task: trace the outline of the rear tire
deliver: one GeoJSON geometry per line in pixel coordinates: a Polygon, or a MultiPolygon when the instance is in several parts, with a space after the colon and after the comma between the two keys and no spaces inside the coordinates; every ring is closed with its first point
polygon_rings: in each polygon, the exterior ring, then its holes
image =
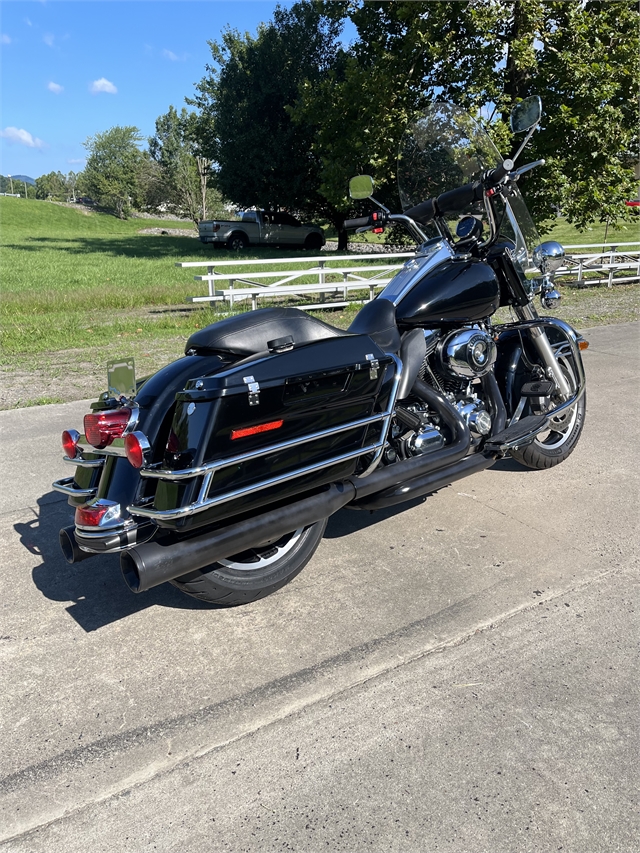
{"type": "Polygon", "coordinates": [[[232,607],[258,600],[278,590],[294,578],[304,567],[313,555],[321,540],[328,520],[324,519],[286,535],[276,541],[247,551],[175,579],[171,583],[183,592],[193,597],[219,606],[232,607]]]}
{"type": "Polygon", "coordinates": [[[232,234],[227,243],[227,247],[229,250],[238,252],[240,251],[244,251],[248,245],[248,240],[244,234],[239,233],[237,234],[232,234]]]}

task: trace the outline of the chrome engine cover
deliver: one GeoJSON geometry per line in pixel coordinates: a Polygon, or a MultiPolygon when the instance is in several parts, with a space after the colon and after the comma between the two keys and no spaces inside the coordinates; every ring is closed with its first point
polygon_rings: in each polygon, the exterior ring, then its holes
{"type": "Polygon", "coordinates": [[[437,348],[437,357],[440,367],[449,374],[457,377],[468,378],[474,378],[483,376],[491,371],[496,360],[497,354],[497,347],[495,342],[489,334],[480,329],[465,329],[452,332],[440,341],[437,348]]]}

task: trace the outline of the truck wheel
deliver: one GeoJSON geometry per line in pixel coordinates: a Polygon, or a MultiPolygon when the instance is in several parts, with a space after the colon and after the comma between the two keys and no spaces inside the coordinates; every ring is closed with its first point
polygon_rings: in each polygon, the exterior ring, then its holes
{"type": "Polygon", "coordinates": [[[186,594],[204,601],[221,606],[230,607],[252,602],[268,595],[284,586],[300,572],[311,558],[320,543],[328,520],[323,519],[305,528],[301,528],[259,548],[249,550],[172,580],[171,583],[186,594]]]}
{"type": "Polygon", "coordinates": [[[236,233],[231,235],[231,236],[227,242],[227,246],[230,250],[238,252],[244,250],[248,245],[248,241],[245,235],[240,233],[236,233]]]}
{"type": "Polygon", "coordinates": [[[305,241],[304,246],[306,250],[316,251],[322,248],[323,243],[321,235],[314,233],[308,235],[305,241]]]}

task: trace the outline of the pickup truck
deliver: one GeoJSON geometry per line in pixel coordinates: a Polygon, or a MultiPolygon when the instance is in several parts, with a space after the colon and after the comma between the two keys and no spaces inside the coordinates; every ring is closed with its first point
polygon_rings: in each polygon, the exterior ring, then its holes
{"type": "Polygon", "coordinates": [[[236,220],[204,220],[199,223],[199,237],[202,242],[225,247],[235,251],[241,251],[249,245],[295,247],[318,251],[325,243],[324,233],[318,226],[302,224],[293,216],[285,212],[251,210],[240,212],[236,220]]]}

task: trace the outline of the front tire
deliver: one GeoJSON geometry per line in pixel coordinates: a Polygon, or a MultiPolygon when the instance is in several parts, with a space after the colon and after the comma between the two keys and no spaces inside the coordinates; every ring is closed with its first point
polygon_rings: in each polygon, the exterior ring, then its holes
{"type": "Polygon", "coordinates": [[[308,234],[304,244],[304,249],[310,251],[317,251],[321,249],[323,245],[323,241],[321,235],[316,233],[308,234]]]}
{"type": "MultiPolygon", "coordinates": [[[[548,469],[562,463],[574,450],[582,433],[586,412],[586,391],[579,401],[565,413],[550,421],[550,428],[536,437],[530,444],[520,449],[512,449],[510,453],[512,457],[526,467],[538,470],[548,469]]],[[[556,357],[569,383],[572,393],[577,389],[576,372],[571,357],[564,354],[561,347],[556,357]]],[[[536,411],[533,406],[534,414],[542,413],[543,409],[536,411]]],[[[561,400],[551,400],[557,405],[561,400]]]]}
{"type": "Polygon", "coordinates": [[[285,585],[297,575],[312,557],[322,538],[328,519],[323,519],[305,528],[301,528],[274,541],[247,551],[175,579],[171,583],[188,595],[219,606],[230,607],[252,602],[271,594],[285,585]]]}

